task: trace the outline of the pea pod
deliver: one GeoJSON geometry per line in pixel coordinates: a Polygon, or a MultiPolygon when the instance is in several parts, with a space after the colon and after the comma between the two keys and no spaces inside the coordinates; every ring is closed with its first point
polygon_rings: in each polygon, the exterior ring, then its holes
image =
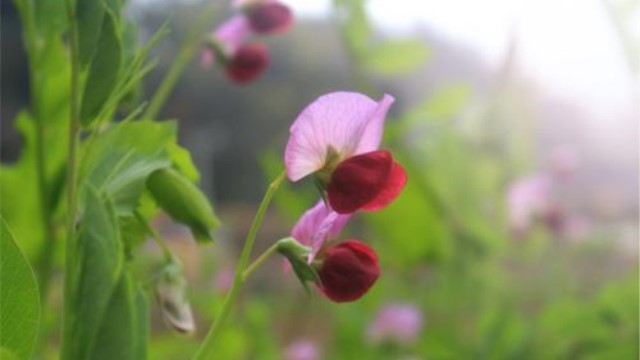
{"type": "Polygon", "coordinates": [[[200,242],[209,241],[213,240],[211,232],[221,224],[214,214],[213,210],[206,196],[191,182],[174,169],[165,168],[153,172],[148,178],[146,182],[147,188],[158,205],[175,220],[188,226],[196,240],[200,242]]]}

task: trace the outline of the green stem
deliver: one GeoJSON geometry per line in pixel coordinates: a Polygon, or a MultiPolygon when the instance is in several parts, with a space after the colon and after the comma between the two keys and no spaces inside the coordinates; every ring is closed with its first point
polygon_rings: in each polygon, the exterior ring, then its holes
{"type": "Polygon", "coordinates": [[[244,281],[258,268],[277,250],[279,244],[276,242],[261,254],[253,263],[248,266],[242,274],[242,280],[244,281]]]}
{"type": "Polygon", "coordinates": [[[257,232],[260,227],[267,209],[275,193],[285,177],[284,171],[271,183],[258,209],[255,217],[249,231],[236,268],[233,284],[215,320],[205,338],[194,357],[193,360],[201,360],[208,359],[214,347],[215,342],[226,319],[229,315],[232,306],[241,286],[244,282],[244,274],[255,240],[257,232]]]}
{"type": "Polygon", "coordinates": [[[70,350],[73,345],[71,337],[73,306],[72,298],[73,294],[73,272],[76,261],[75,256],[76,245],[75,236],[75,225],[77,209],[77,151],[80,128],[79,120],[80,74],[80,67],[78,47],[78,36],[74,0],[66,0],[66,8],[69,26],[69,39],[70,45],[71,67],[70,117],[69,134],[67,176],[67,198],[66,245],[63,301],[62,342],[61,359],[67,359],[70,350]]]}
{"type": "Polygon", "coordinates": [[[144,226],[146,231],[150,234],[155,243],[160,247],[167,262],[171,261],[174,257],[171,251],[162,237],[157,231],[150,226],[145,218],[137,211],[135,211],[134,214],[137,220],[144,226]]]}
{"type": "Polygon", "coordinates": [[[213,4],[202,12],[198,18],[193,24],[188,33],[180,51],[173,62],[169,70],[154,94],[149,106],[144,113],[143,118],[148,119],[155,119],[160,111],[188,63],[193,57],[201,41],[201,35],[204,31],[212,19],[214,13],[217,8],[217,4],[213,4]]]}

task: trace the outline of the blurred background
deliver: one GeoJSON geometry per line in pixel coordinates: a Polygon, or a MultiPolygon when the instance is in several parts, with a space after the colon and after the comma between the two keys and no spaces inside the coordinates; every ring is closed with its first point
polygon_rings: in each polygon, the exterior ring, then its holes
{"type": "MultiPolygon", "coordinates": [[[[281,159],[290,124],[305,106],[322,94],[338,90],[361,91],[378,100],[384,92],[397,97],[387,122],[385,143],[409,172],[409,185],[397,202],[377,214],[359,214],[343,235],[369,241],[379,253],[383,275],[372,291],[355,304],[332,304],[315,292],[308,296],[274,258],[250,281],[222,343],[219,359],[638,359],[638,238],[640,81],[640,0],[486,0],[482,1],[400,0],[287,0],[295,15],[295,24],[286,34],[260,39],[270,48],[271,65],[261,79],[243,86],[234,85],[217,69],[204,69],[196,57],[163,110],[162,118],[179,120],[180,142],[190,149],[201,174],[201,187],[207,192],[224,224],[215,247],[197,248],[186,230],[160,217],[156,225],[172,239],[171,246],[183,259],[199,329],[194,338],[176,335],[162,323],[158,308],[154,313],[151,359],[183,359],[194,350],[220,304],[242,241],[268,181],[282,169],[281,159]]],[[[13,126],[13,117],[28,104],[27,71],[20,35],[20,22],[10,1],[2,1],[2,55],[1,161],[12,162],[20,155],[21,140],[13,126]]],[[[130,0],[129,17],[141,25],[139,36],[143,42],[168,18],[171,32],[154,51],[160,62],[138,95],[147,99],[169,68],[194,16],[207,2],[196,0],[130,0]]],[[[259,235],[256,253],[286,235],[299,216],[317,200],[317,192],[309,182],[283,188],[259,235]]],[[[161,255],[151,244],[139,255],[141,271],[152,268],[161,255]]],[[[224,2],[211,31],[232,12],[224,2]]],[[[55,332],[56,313],[47,319],[55,332]]]]}

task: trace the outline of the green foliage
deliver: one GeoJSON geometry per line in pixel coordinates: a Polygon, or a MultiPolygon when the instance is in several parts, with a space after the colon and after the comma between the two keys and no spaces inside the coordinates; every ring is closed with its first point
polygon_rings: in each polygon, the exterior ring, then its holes
{"type": "Polygon", "coordinates": [[[115,87],[119,79],[123,58],[123,49],[121,36],[119,32],[117,19],[110,11],[106,11],[100,36],[97,46],[96,53],[89,70],[82,102],[80,119],[83,125],[88,126],[97,116],[115,87]]]}
{"type": "Polygon", "coordinates": [[[113,200],[118,215],[131,215],[138,206],[138,200],[145,186],[146,179],[153,171],[171,166],[171,161],[167,148],[169,144],[175,142],[175,124],[171,122],[138,121],[118,124],[111,127],[92,142],[88,142],[81,161],[82,167],[79,181],[89,183],[98,190],[109,194],[113,200]]]}
{"type": "Polygon", "coordinates": [[[424,42],[416,40],[390,40],[373,46],[367,52],[362,61],[362,65],[370,70],[381,74],[388,75],[400,74],[410,72],[415,70],[424,64],[430,58],[431,52],[429,48],[424,42]]]}
{"type": "Polygon", "coordinates": [[[65,354],[65,358],[80,359],[90,359],[92,355],[92,350],[97,344],[97,336],[102,325],[105,320],[110,301],[121,279],[124,263],[123,246],[117,221],[115,206],[109,194],[104,192],[100,193],[93,186],[87,186],[85,193],[85,203],[77,239],[78,247],[75,253],[78,263],[74,268],[78,270],[73,274],[73,285],[71,306],[74,310],[73,322],[70,326],[70,342],[72,348],[65,354]]]}
{"type": "Polygon", "coordinates": [[[36,279],[32,269],[27,260],[18,247],[4,220],[0,216],[0,354],[2,359],[29,359],[33,350],[39,328],[40,314],[40,304],[36,279]]]}
{"type": "Polygon", "coordinates": [[[103,359],[108,360],[112,359],[133,360],[146,359],[146,353],[148,330],[148,306],[144,293],[134,285],[131,275],[123,274],[113,293],[105,313],[104,319],[97,334],[95,345],[91,352],[91,359],[103,359]]]}
{"type": "Polygon", "coordinates": [[[211,206],[205,195],[191,182],[177,171],[170,169],[160,169],[150,174],[146,184],[149,191],[157,203],[175,220],[189,226],[193,235],[197,241],[213,241],[211,232],[217,228],[220,223],[214,214],[211,206]]]}

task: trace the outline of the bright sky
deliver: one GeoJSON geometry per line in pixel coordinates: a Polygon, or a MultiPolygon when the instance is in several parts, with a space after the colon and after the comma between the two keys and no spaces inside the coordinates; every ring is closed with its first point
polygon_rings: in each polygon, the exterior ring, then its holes
{"type": "MultiPolygon", "coordinates": [[[[525,73],[557,95],[572,101],[586,104],[599,114],[611,116],[612,111],[628,113],[639,110],[633,96],[633,76],[628,67],[614,28],[611,24],[601,0],[375,0],[371,0],[369,9],[372,17],[377,25],[392,32],[407,33],[425,24],[440,31],[453,40],[463,42],[480,53],[492,64],[500,64],[512,30],[517,30],[519,65],[525,73]]],[[[331,7],[331,0],[285,0],[299,16],[327,16],[331,7]]],[[[636,10],[636,37],[640,40],[640,13],[636,10]]]]}
{"type": "MultiPolygon", "coordinates": [[[[640,113],[640,74],[631,72],[619,39],[604,4],[605,0],[370,0],[369,12],[376,25],[388,31],[400,34],[409,33],[425,25],[440,32],[452,40],[465,44],[479,53],[493,66],[501,64],[512,31],[517,30],[517,65],[520,72],[539,85],[541,90],[561,100],[577,104],[589,118],[587,138],[595,152],[625,164],[637,161],[640,113]]],[[[298,16],[327,16],[331,9],[331,0],[281,0],[291,5],[298,16]]],[[[635,44],[640,47],[640,3],[635,9],[631,29],[635,44]]],[[[632,0],[609,0],[619,3],[632,0]]],[[[576,131],[585,131],[582,126],[576,131]]]]}

